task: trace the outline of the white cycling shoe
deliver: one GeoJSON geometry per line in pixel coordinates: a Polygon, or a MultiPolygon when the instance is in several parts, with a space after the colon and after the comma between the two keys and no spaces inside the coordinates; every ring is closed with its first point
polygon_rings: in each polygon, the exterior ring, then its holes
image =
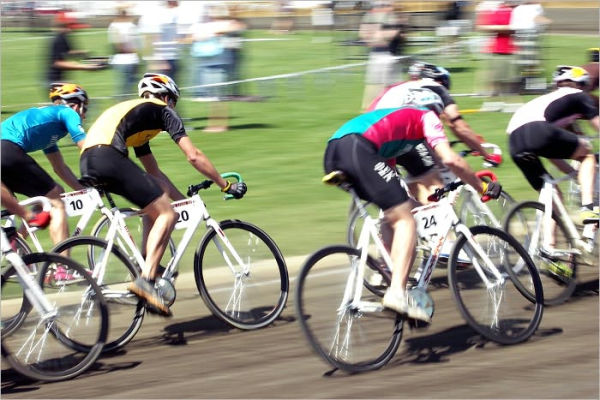
{"type": "Polygon", "coordinates": [[[382,300],[383,306],[393,310],[400,314],[406,315],[411,318],[426,322],[430,322],[431,320],[430,315],[425,308],[418,304],[418,302],[412,296],[409,291],[405,292],[403,295],[388,289],[385,294],[382,300]]]}

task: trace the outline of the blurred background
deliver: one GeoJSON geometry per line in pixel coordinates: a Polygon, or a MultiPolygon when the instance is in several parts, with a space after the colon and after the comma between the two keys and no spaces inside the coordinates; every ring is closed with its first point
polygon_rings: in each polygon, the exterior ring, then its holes
{"type": "MultiPolygon", "coordinates": [[[[552,89],[551,76],[557,64],[582,65],[589,62],[589,49],[598,46],[598,0],[578,1],[274,1],[1,1],[1,115],[3,120],[22,109],[48,104],[48,83],[53,80],[71,81],[83,85],[92,99],[84,127],[88,128],[103,110],[119,101],[137,97],[136,84],[144,72],[161,72],[172,76],[181,88],[182,98],[176,107],[193,141],[211,158],[220,171],[240,171],[249,185],[248,195],[240,202],[222,202],[219,193],[208,192],[204,197],[217,219],[238,218],[257,223],[276,239],[286,255],[302,255],[333,241],[343,242],[348,199],[343,192],[320,185],[323,152],[327,138],[344,122],[362,112],[376,93],[388,84],[405,80],[408,66],[419,60],[443,66],[451,72],[451,93],[474,131],[502,147],[506,161],[496,172],[508,191],[518,199],[532,199],[535,194],[508,157],[505,129],[512,112],[523,102],[552,89]],[[512,17],[506,23],[515,46],[503,56],[510,66],[500,82],[491,73],[495,58],[489,42],[502,33],[491,29],[490,14],[509,9],[512,17]],[[388,72],[369,75],[368,65],[376,58],[385,58],[388,72]],[[56,44],[67,41],[68,51],[56,52],[56,44]],[[57,61],[68,61],[68,68],[59,68],[57,61]]],[[[167,135],[161,135],[151,142],[160,164],[181,190],[203,179],[188,165],[167,135]]],[[[78,153],[67,137],[58,143],[68,164],[78,172],[78,153]]],[[[42,153],[33,155],[46,170],[52,170],[42,153]]]]}

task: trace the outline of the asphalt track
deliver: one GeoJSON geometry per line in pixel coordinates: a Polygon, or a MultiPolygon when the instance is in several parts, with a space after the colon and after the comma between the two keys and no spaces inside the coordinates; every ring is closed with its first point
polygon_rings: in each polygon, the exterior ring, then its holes
{"type": "MultiPolygon", "coordinates": [[[[351,375],[333,370],[310,350],[296,320],[292,295],[281,317],[272,326],[256,331],[241,331],[227,326],[211,315],[198,295],[190,276],[181,276],[177,282],[178,296],[171,320],[147,315],[141,330],[131,343],[120,353],[100,358],[94,367],[74,380],[56,383],[33,383],[24,381],[9,371],[2,372],[2,399],[44,398],[126,398],[130,399],[205,398],[592,398],[599,398],[599,333],[598,268],[582,268],[581,282],[573,298],[563,305],[546,309],[539,330],[528,342],[514,346],[501,346],[485,341],[466,325],[456,309],[447,286],[444,269],[437,270],[432,281],[437,283],[430,291],[437,308],[432,325],[426,330],[406,330],[399,351],[387,366],[375,372],[351,375]]],[[[293,294],[298,265],[303,259],[288,259],[293,294]]]]}

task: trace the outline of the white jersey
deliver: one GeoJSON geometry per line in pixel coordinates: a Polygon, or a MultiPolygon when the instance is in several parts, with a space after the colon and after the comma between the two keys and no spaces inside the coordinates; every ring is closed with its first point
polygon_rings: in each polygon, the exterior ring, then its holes
{"type": "Polygon", "coordinates": [[[552,92],[533,99],[522,106],[515,112],[510,121],[506,130],[509,135],[520,127],[530,122],[539,121],[546,121],[558,127],[564,127],[581,118],[590,119],[599,114],[590,96],[581,90],[575,88],[563,87],[552,92]]]}
{"type": "Polygon", "coordinates": [[[422,79],[403,82],[387,87],[372,103],[368,109],[368,111],[387,108],[396,108],[408,105],[408,101],[413,97],[408,95],[410,89],[419,88],[423,88],[431,90],[440,96],[445,107],[450,104],[454,104],[454,100],[450,96],[446,88],[432,79],[428,78],[424,78],[422,79]]]}

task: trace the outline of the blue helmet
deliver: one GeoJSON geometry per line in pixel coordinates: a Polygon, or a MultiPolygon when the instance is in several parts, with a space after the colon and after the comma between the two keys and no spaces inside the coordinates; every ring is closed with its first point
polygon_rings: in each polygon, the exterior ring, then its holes
{"type": "Polygon", "coordinates": [[[442,67],[437,66],[432,64],[424,64],[421,70],[421,78],[430,78],[437,81],[447,89],[449,90],[451,85],[450,76],[449,71],[442,67]]]}

